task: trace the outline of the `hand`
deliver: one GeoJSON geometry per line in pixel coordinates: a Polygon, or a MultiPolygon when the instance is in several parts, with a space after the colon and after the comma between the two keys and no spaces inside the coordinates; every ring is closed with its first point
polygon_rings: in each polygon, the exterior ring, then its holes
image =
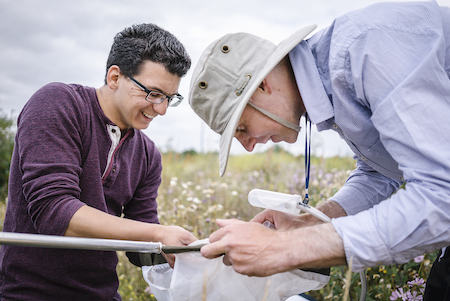
{"type": "Polygon", "coordinates": [[[311,220],[312,216],[309,214],[294,215],[272,210],[267,209],[255,216],[251,221],[252,222],[263,223],[267,220],[274,224],[275,228],[280,231],[286,231],[296,229],[302,227],[308,226],[312,224],[311,220]]]}
{"type": "Polygon", "coordinates": [[[213,233],[209,238],[211,244],[201,247],[201,254],[205,257],[210,259],[225,254],[223,260],[225,264],[232,265],[236,272],[251,276],[266,276],[299,268],[320,268],[346,264],[343,243],[330,222],[288,231],[274,231],[254,222],[246,222],[235,220],[225,220],[217,219],[217,224],[222,228],[213,233]]]}
{"type": "MultiPolygon", "coordinates": [[[[177,226],[162,226],[162,232],[160,236],[163,239],[159,240],[165,245],[170,246],[184,246],[188,245],[197,240],[191,233],[181,227],[177,226]]],[[[175,258],[175,254],[166,254],[162,253],[166,260],[173,269],[174,266],[175,258]]]]}
{"type": "Polygon", "coordinates": [[[280,241],[280,234],[257,223],[234,220],[226,220],[218,219],[216,222],[221,228],[209,236],[210,244],[201,248],[201,252],[204,257],[211,259],[225,254],[223,260],[226,265],[232,265],[235,270],[240,273],[252,276],[266,276],[283,271],[284,266],[280,264],[279,258],[280,254],[277,251],[277,246],[280,241]]]}

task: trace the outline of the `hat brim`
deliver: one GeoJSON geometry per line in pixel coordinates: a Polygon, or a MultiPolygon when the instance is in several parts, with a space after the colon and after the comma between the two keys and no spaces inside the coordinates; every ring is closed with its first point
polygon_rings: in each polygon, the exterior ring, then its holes
{"type": "Polygon", "coordinates": [[[260,84],[280,61],[296,46],[318,26],[316,25],[308,25],[299,30],[283,41],[276,47],[260,71],[255,75],[251,85],[245,90],[238,104],[222,134],[220,140],[219,162],[220,170],[220,176],[222,177],[226,170],[227,165],[232,141],[241,116],[249,100],[260,84]]]}

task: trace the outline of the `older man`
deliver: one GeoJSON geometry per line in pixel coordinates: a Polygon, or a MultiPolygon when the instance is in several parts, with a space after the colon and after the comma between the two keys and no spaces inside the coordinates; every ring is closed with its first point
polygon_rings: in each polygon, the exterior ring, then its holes
{"type": "Polygon", "coordinates": [[[234,136],[250,152],[257,143],[286,141],[292,144],[297,139],[300,118],[304,115],[321,130],[337,131],[355,153],[357,167],[339,192],[318,208],[333,219],[331,223],[325,224],[308,214],[293,216],[266,210],[252,220],[261,223],[269,219],[279,231],[272,231],[257,223],[232,220],[217,220],[221,228],[210,237],[211,244],[202,248],[202,255],[212,257],[225,253],[224,260],[232,264],[236,271],[250,275],[267,275],[296,268],[327,267],[351,262],[355,271],[380,264],[404,263],[416,256],[448,245],[450,241],[450,141],[447,122],[450,111],[450,9],[438,6],[435,2],[413,2],[409,3],[380,3],[347,14],[335,20],[331,26],[304,40],[316,26],[307,26],[276,46],[271,42],[245,33],[229,34],[212,43],[204,52],[195,70],[191,84],[190,103],[194,111],[215,131],[220,134],[220,174],[225,173],[231,141],[234,136]],[[398,189],[406,181],[406,189],[398,189]]]}

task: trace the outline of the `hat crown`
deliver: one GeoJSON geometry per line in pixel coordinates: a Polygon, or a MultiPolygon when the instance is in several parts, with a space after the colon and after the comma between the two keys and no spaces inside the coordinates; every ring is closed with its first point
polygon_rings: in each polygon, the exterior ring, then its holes
{"type": "Polygon", "coordinates": [[[269,41],[247,33],[235,33],[229,34],[214,42],[204,51],[197,66],[192,77],[191,86],[191,91],[189,101],[192,108],[215,132],[222,134],[245,91],[250,85],[255,76],[264,66],[271,54],[276,48],[275,44],[269,41]]]}
{"type": "Polygon", "coordinates": [[[215,132],[221,134],[219,155],[220,175],[224,175],[226,168],[232,140],[235,134],[236,128],[240,122],[240,118],[250,99],[261,83],[283,58],[310,33],[315,29],[317,25],[308,25],[299,30],[276,46],[272,42],[247,33],[236,33],[227,35],[210,44],[200,57],[193,74],[190,86],[190,92],[189,103],[198,116],[202,118],[215,132]]]}

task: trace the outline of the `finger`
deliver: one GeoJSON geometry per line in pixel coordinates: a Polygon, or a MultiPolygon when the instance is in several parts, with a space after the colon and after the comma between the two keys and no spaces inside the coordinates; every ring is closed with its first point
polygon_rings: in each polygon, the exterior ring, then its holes
{"type": "Polygon", "coordinates": [[[225,227],[234,223],[239,222],[241,222],[236,219],[217,219],[216,221],[217,225],[221,227],[225,227]]]}
{"type": "Polygon", "coordinates": [[[174,268],[175,259],[175,255],[171,254],[169,254],[161,253],[169,264],[171,268],[174,268]]]}
{"type": "Polygon", "coordinates": [[[209,242],[212,243],[221,240],[225,234],[225,231],[221,229],[219,229],[209,235],[209,242]]]}
{"type": "Polygon", "coordinates": [[[262,212],[258,214],[249,221],[254,222],[263,223],[264,221],[269,219],[268,214],[267,215],[268,211],[266,210],[262,211],[262,212]]]}
{"type": "Polygon", "coordinates": [[[223,244],[219,242],[221,241],[215,243],[211,243],[202,247],[200,250],[201,254],[206,258],[211,259],[222,256],[222,255],[226,253],[225,246],[224,248],[223,244]]]}
{"type": "Polygon", "coordinates": [[[235,219],[217,219],[216,222],[219,227],[221,227],[221,229],[219,229],[212,233],[209,237],[209,241],[212,243],[220,240],[226,235],[227,231],[224,230],[224,228],[235,223],[243,222],[235,219]]]}
{"type": "Polygon", "coordinates": [[[223,258],[223,263],[227,266],[232,266],[231,260],[230,259],[228,255],[225,255],[223,258]]]}

